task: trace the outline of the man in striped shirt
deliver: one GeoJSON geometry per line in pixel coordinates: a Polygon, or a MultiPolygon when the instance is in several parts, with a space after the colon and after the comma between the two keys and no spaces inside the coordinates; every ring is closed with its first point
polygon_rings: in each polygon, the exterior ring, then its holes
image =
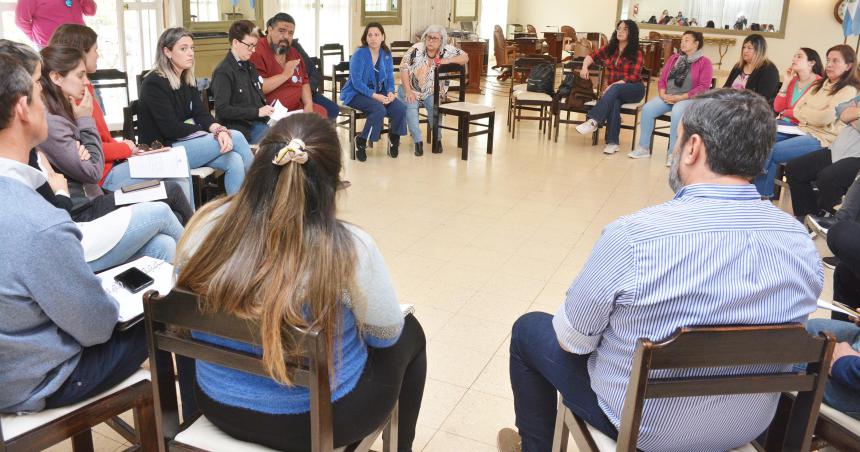
{"type": "MultiPolygon", "coordinates": [[[[528,452],[550,450],[556,412],[556,391],[561,392],[566,405],[580,418],[612,438],[616,439],[636,341],[640,337],[661,340],[683,325],[802,323],[814,309],[823,284],[823,270],[816,250],[801,223],[762,199],[750,181],[763,170],[776,129],[771,109],[761,97],[749,92],[718,90],[701,95],[689,108],[681,121],[669,181],[677,195],[670,201],[621,218],[607,226],[583,269],[568,290],[566,300],[555,315],[534,312],[522,316],[513,327],[510,350],[510,370],[519,435],[509,428],[499,432],[499,449],[506,452],[521,449],[528,452]]],[[[637,448],[646,451],[728,450],[750,442],[767,428],[775,412],[778,393],[646,400],[637,448]]],[[[784,370],[774,366],[748,366],[733,373],[784,370]]]]}

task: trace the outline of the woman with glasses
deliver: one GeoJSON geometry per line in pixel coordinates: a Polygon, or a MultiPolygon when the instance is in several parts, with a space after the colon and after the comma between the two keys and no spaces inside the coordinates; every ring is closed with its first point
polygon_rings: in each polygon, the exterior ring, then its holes
{"type": "Polygon", "coordinates": [[[607,130],[605,136],[606,145],[603,154],[615,154],[619,148],[621,122],[620,109],[623,104],[640,102],[645,95],[645,88],[640,77],[644,58],[639,46],[639,28],[633,20],[623,20],[618,22],[609,43],[590,56],[585,56],[579,76],[585,79],[590,78],[588,67],[596,62],[605,66],[607,71],[607,85],[594,107],[588,112],[586,121],[575,128],[580,134],[591,134],[601,123],[606,123],[607,130]]]}
{"type": "Polygon", "coordinates": [[[366,120],[362,132],[355,138],[356,158],[360,161],[365,161],[367,143],[379,141],[384,118],[389,116],[390,120],[388,133],[389,137],[388,155],[392,158],[397,158],[399,151],[400,137],[406,134],[406,106],[396,97],[393,73],[393,60],[389,49],[385,42],[385,33],[381,24],[374,22],[367,25],[361,37],[362,46],[357,49],[350,59],[349,78],[340,96],[343,103],[366,114],[366,120]]]}
{"type": "Polygon", "coordinates": [[[213,73],[212,90],[214,95],[216,116],[226,127],[241,132],[251,145],[258,143],[268,129],[268,118],[274,111],[274,107],[267,104],[262,88],[261,78],[253,64],[248,63],[259,41],[259,34],[253,22],[246,20],[238,20],[231,25],[228,34],[231,47],[224,59],[215,69],[213,73]]]}
{"type": "Polygon", "coordinates": [[[155,68],[144,77],[140,89],[140,109],[139,114],[140,142],[147,143],[158,141],[169,146],[181,146],[185,148],[190,168],[207,166],[224,171],[225,187],[227,194],[237,193],[244,179],[245,173],[253,159],[248,142],[242,133],[231,130],[216,122],[210,113],[204,108],[194,75],[194,47],[191,33],[180,27],[166,29],[158,40],[155,68]]]}
{"type": "MultiPolygon", "coordinates": [[[[440,139],[439,129],[434,123],[434,113],[433,94],[435,73],[437,66],[448,64],[455,64],[464,65],[468,63],[468,55],[460,49],[452,45],[444,45],[447,40],[447,34],[445,28],[439,25],[430,25],[423,33],[421,41],[413,45],[406,53],[401,61],[400,70],[401,84],[398,89],[399,98],[406,104],[406,117],[408,128],[414,143],[414,152],[417,157],[423,155],[423,140],[419,122],[418,109],[423,106],[427,112],[428,124],[434,128],[433,135],[438,143],[440,139]]],[[[448,84],[440,84],[439,91],[440,100],[447,96],[448,84]]],[[[442,153],[441,143],[433,148],[433,152],[442,153]]]]}

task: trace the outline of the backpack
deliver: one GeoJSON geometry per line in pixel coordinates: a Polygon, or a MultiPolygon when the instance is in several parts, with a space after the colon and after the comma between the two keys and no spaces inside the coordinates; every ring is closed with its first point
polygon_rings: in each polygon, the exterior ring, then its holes
{"type": "Polygon", "coordinates": [[[544,93],[553,96],[555,91],[553,89],[555,73],[555,65],[551,63],[542,63],[531,69],[527,81],[527,91],[533,92],[544,93]]]}

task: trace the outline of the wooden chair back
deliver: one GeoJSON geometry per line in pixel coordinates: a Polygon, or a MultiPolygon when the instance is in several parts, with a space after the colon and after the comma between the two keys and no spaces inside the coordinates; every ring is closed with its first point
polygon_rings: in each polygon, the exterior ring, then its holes
{"type": "Polygon", "coordinates": [[[508,47],[509,47],[506,40],[502,28],[498,25],[494,25],[494,55],[498,66],[509,66],[511,63],[509,56],[508,47]]]}
{"type": "Polygon", "coordinates": [[[139,132],[138,111],[139,113],[140,100],[133,100],[128,106],[123,108],[123,114],[124,118],[123,125],[123,131],[122,135],[124,139],[130,140],[136,143],[138,142],[139,132]]]}
{"type": "Polygon", "coordinates": [[[125,93],[126,105],[130,98],[127,73],[116,69],[98,69],[93,73],[87,75],[94,88],[100,90],[105,89],[120,88],[124,90],[125,93]]]}
{"type": "MultiPolygon", "coordinates": [[[[466,93],[465,88],[466,87],[467,73],[466,66],[452,63],[437,67],[434,73],[434,80],[433,99],[434,105],[440,105],[449,102],[464,102],[466,93]],[[441,87],[445,83],[449,83],[448,94],[456,93],[456,100],[450,101],[447,99],[440,99],[441,87]],[[451,81],[456,81],[458,85],[451,85],[451,81]]],[[[434,109],[436,113],[439,109],[434,109]]],[[[433,118],[438,120],[440,118],[433,118]]]]}
{"type": "Polygon", "coordinates": [[[332,99],[336,104],[338,101],[338,94],[339,92],[347,82],[349,78],[349,61],[342,61],[332,66],[332,99]]]}
{"type": "MultiPolygon", "coordinates": [[[[320,64],[324,77],[330,74],[325,74],[325,68],[333,66],[331,64],[327,66],[326,61],[327,58],[338,57],[338,62],[344,61],[345,57],[343,44],[338,43],[331,43],[320,46],[319,55],[320,64]]],[[[327,77],[326,80],[330,80],[327,77]]]]}
{"type": "MultiPolygon", "coordinates": [[[[208,362],[264,377],[269,377],[261,357],[215,345],[194,338],[182,332],[190,331],[204,333],[257,346],[261,346],[260,327],[256,322],[221,313],[205,313],[200,311],[199,298],[196,294],[175,287],[168,295],[160,296],[157,291],[149,291],[144,296],[144,320],[147,331],[148,348],[155,402],[156,419],[161,427],[161,435],[167,443],[178,433],[179,429],[176,387],[173,366],[173,354],[208,362]]],[[[333,434],[331,392],[329,384],[328,353],[324,338],[319,330],[304,331],[295,328],[285,331],[295,342],[304,358],[299,362],[287,362],[292,381],[295,385],[310,388],[311,447],[312,451],[331,451],[333,447],[333,434]]]]}
{"type": "Polygon", "coordinates": [[[652,40],[660,40],[662,36],[660,35],[662,34],[656,31],[650,31],[648,35],[648,38],[652,40]]]}
{"type": "MultiPolygon", "coordinates": [[[[403,40],[399,41],[394,41],[389,44],[389,49],[391,50],[392,56],[402,57],[409,49],[413,45],[410,41],[403,40]]],[[[442,43],[443,45],[446,43],[442,43]]]]}
{"type": "Polygon", "coordinates": [[[835,342],[832,335],[811,336],[800,323],[778,325],[682,327],[664,341],[656,342],[641,337],[637,342],[621,419],[617,450],[635,451],[645,400],[649,399],[766,393],[799,392],[784,431],[768,431],[765,450],[809,450],[811,439],[823,393],[835,342]],[[796,363],[808,363],[805,371],[706,376],[687,376],[653,377],[650,372],[657,370],[685,370],[756,365],[792,365],[796,363]]]}
{"type": "Polygon", "coordinates": [[[566,40],[568,39],[573,40],[577,39],[576,38],[576,32],[574,28],[570,26],[566,25],[564,25],[560,27],[561,34],[562,33],[563,33],[566,40]]]}
{"type": "Polygon", "coordinates": [[[526,25],[527,33],[536,35],[537,33],[536,29],[532,24],[528,24],[526,25]]]}

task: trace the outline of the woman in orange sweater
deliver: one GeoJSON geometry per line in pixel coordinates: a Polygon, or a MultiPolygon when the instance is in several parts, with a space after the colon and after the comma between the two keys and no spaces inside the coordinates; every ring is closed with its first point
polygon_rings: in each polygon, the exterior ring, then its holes
{"type": "MultiPolygon", "coordinates": [[[[107,125],[101,106],[95,101],[96,97],[92,85],[88,83],[87,87],[93,99],[93,111],[92,116],[96,124],[102,143],[105,160],[105,167],[100,184],[104,189],[111,191],[118,191],[124,186],[144,181],[144,179],[131,178],[127,159],[135,155],[141,155],[142,152],[133,141],[125,139],[119,142],[113,138],[107,125]]],[[[86,25],[70,24],[63,24],[55,30],[50,41],[49,46],[64,45],[80,49],[85,55],[85,63],[87,74],[93,74],[97,68],[97,61],[99,56],[96,32],[86,25]]],[[[165,178],[164,180],[178,182],[193,208],[194,204],[190,177],[186,178],[165,178]]]]}

